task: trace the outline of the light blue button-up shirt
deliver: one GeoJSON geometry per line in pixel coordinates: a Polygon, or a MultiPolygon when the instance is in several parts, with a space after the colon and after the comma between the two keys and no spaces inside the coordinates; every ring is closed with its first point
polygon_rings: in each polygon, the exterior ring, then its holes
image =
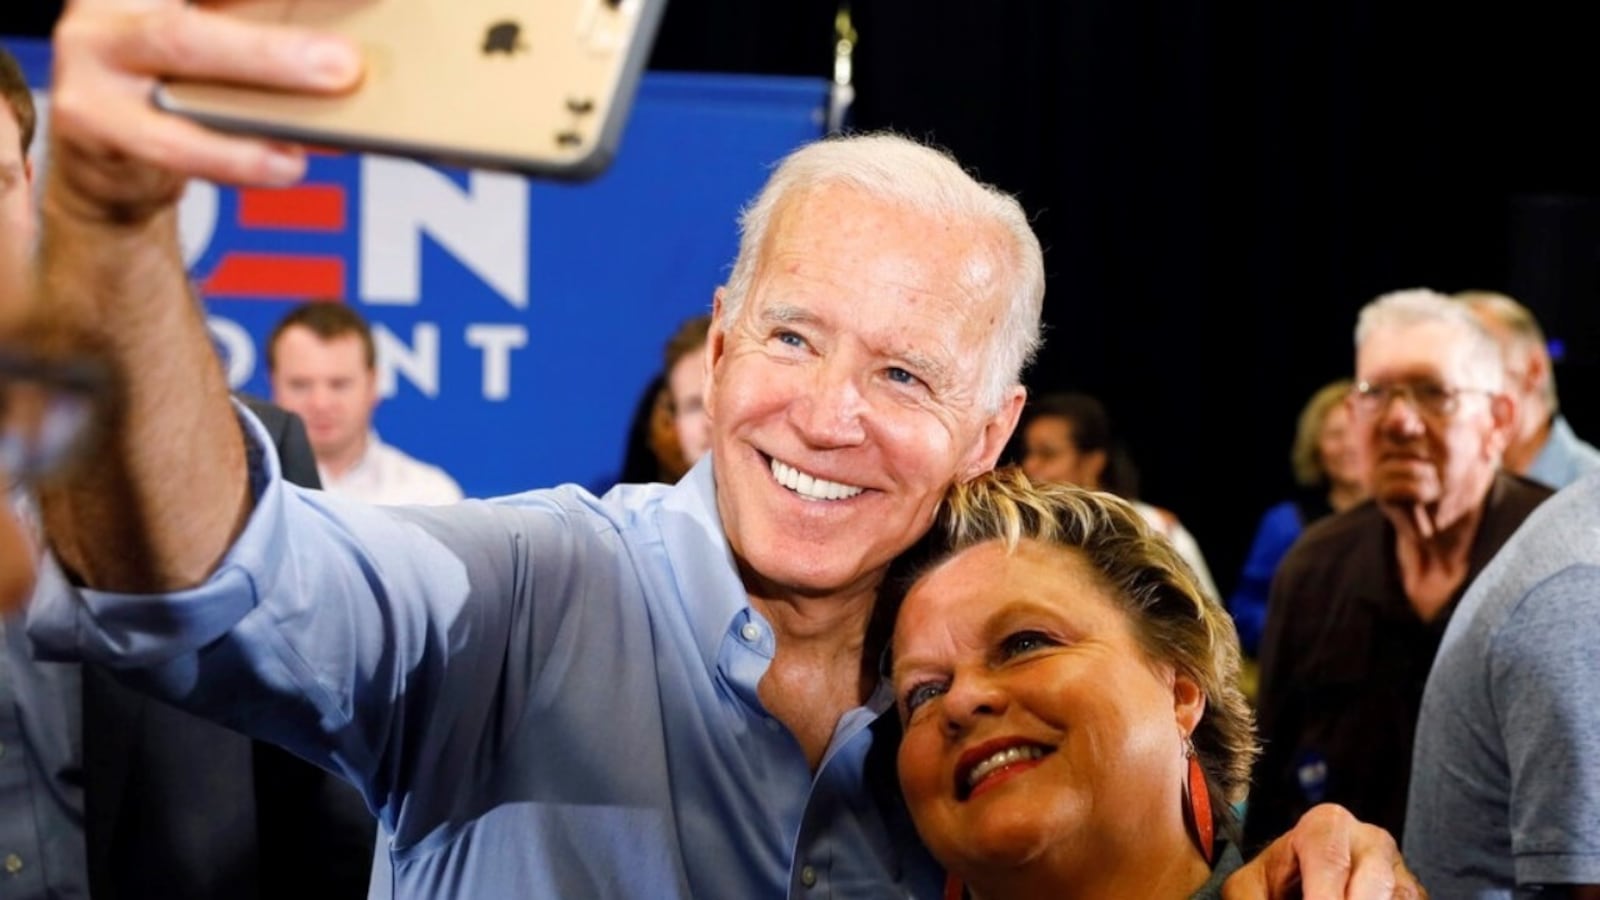
{"type": "Polygon", "coordinates": [[[210,581],[195,590],[159,597],[81,592],[77,603],[56,599],[30,611],[30,635],[47,649],[143,670],[130,675],[170,702],[291,749],[348,777],[363,793],[388,833],[388,870],[375,881],[372,896],[488,898],[938,898],[942,875],[920,845],[893,787],[893,756],[880,732],[895,726],[888,686],[842,718],[815,775],[793,735],[763,709],[756,690],[775,652],[772,628],[749,605],[716,512],[711,466],[704,461],[676,486],[622,486],[600,499],[572,486],[441,508],[376,508],[286,485],[257,433],[251,455],[256,507],[240,538],[210,581]]]}
{"type": "Polygon", "coordinates": [[[1600,468],[1600,450],[1578,437],[1564,416],[1558,414],[1553,417],[1547,441],[1526,473],[1528,477],[1557,489],[1561,488],[1579,479],[1586,473],[1600,468]]]}

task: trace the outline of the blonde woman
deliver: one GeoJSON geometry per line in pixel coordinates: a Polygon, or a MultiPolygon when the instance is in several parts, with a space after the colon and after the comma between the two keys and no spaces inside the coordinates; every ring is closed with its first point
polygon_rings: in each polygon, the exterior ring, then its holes
{"type": "Polygon", "coordinates": [[[1128,503],[1110,494],[1057,484],[1035,486],[1019,471],[1002,469],[955,489],[934,532],[927,562],[912,565],[894,633],[891,674],[905,735],[898,754],[900,783],[919,834],[950,875],[949,895],[995,900],[1036,896],[1176,898],[1220,896],[1221,883],[1240,863],[1231,804],[1242,797],[1256,749],[1250,708],[1237,687],[1240,653],[1231,619],[1201,588],[1190,568],[1128,503]]]}

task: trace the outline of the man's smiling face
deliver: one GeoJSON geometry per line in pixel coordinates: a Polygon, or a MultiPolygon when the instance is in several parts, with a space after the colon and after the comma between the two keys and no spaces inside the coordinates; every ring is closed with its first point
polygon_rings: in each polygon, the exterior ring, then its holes
{"type": "Polygon", "coordinates": [[[720,297],[712,337],[712,379],[708,391],[719,508],[731,546],[754,582],[751,589],[818,594],[874,586],[891,560],[928,529],[946,486],[991,468],[1015,424],[1023,392],[1013,387],[993,409],[982,394],[997,324],[1005,315],[1008,244],[998,225],[942,219],[886,202],[844,186],[827,186],[791,197],[777,210],[749,291],[732,320],[725,318],[720,297]]]}

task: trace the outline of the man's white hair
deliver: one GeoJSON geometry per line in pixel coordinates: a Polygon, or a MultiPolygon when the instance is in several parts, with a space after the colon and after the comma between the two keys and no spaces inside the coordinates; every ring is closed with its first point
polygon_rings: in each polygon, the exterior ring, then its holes
{"type": "Polygon", "coordinates": [[[1009,194],[974,179],[947,153],[898,135],[882,132],[820,139],[793,152],[780,163],[757,197],[741,212],[739,252],[724,290],[723,315],[727,322],[736,321],[751,288],[773,216],[787,198],[826,186],[842,185],[926,216],[998,225],[1010,238],[1011,250],[1007,274],[1007,311],[992,339],[982,395],[985,407],[993,412],[1008,389],[1020,383],[1023,369],[1033,358],[1041,342],[1040,323],[1045,282],[1041,247],[1020,204],[1009,194]]]}
{"type": "Polygon", "coordinates": [[[1467,346],[1468,377],[1472,380],[1470,387],[1497,392],[1504,390],[1504,368],[1498,343],[1493,335],[1467,306],[1442,293],[1427,288],[1414,288],[1386,293],[1367,303],[1359,314],[1354,336],[1357,350],[1376,331],[1435,323],[1446,325],[1461,334],[1467,346]]]}

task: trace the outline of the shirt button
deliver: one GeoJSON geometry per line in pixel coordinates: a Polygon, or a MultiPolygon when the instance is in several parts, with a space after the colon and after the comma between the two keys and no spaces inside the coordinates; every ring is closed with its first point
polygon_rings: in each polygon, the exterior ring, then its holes
{"type": "Polygon", "coordinates": [[[6,873],[14,875],[19,872],[23,867],[23,860],[14,853],[6,855],[3,863],[6,873]]]}
{"type": "Polygon", "coordinates": [[[746,623],[740,630],[741,637],[747,642],[754,643],[761,637],[761,630],[755,623],[746,623]]]}
{"type": "Polygon", "coordinates": [[[807,865],[802,868],[800,875],[800,879],[803,886],[807,888],[813,887],[817,881],[817,873],[811,865],[807,865]]]}

